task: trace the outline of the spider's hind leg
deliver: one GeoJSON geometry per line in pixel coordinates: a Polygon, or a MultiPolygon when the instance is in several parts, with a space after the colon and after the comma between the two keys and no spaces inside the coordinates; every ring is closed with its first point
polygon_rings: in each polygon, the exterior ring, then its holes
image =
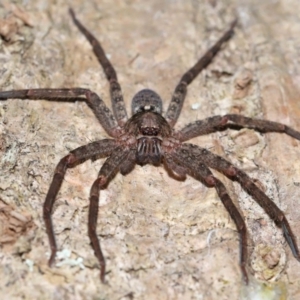
{"type": "Polygon", "coordinates": [[[284,236],[295,258],[300,262],[300,252],[297,243],[295,235],[293,233],[288,221],[283,212],[279,208],[263,191],[258,188],[254,182],[246,173],[239,169],[229,162],[223,158],[205,149],[196,146],[191,144],[183,144],[181,151],[181,155],[187,160],[189,155],[191,155],[196,159],[202,160],[207,166],[216,170],[222,173],[226,176],[231,180],[237,181],[246,192],[253,197],[253,198],[265,211],[274,222],[278,226],[282,228],[284,236]]]}
{"type": "Polygon", "coordinates": [[[282,228],[284,236],[292,252],[294,257],[300,262],[300,252],[297,243],[295,235],[294,235],[290,226],[284,214],[270,198],[262,191],[257,187],[253,181],[247,174],[242,171],[237,169],[236,172],[236,180],[239,182],[241,186],[247,193],[253,197],[255,201],[259,204],[274,221],[276,225],[282,228]]]}
{"type": "Polygon", "coordinates": [[[105,140],[96,141],[86,145],[73,150],[68,155],[61,159],[56,168],[54,173],[53,178],[46,197],[43,207],[43,215],[44,219],[51,250],[51,255],[49,259],[49,266],[53,265],[57,249],[51,216],[52,211],[55,200],[64,179],[66,172],[68,168],[72,168],[82,163],[96,155],[104,157],[110,154],[116,146],[116,141],[109,139],[103,139],[105,140]]]}
{"type": "Polygon", "coordinates": [[[100,278],[103,283],[105,282],[105,267],[106,267],[104,255],[103,255],[97,234],[96,230],[97,226],[98,213],[99,209],[99,202],[100,190],[105,189],[110,181],[118,171],[123,162],[127,159],[130,154],[130,150],[127,150],[121,147],[116,147],[109,157],[102,166],[99,172],[98,177],[94,182],[90,191],[90,203],[88,217],[88,233],[94,253],[100,265],[100,278]]]}
{"type": "Polygon", "coordinates": [[[224,185],[220,180],[213,176],[212,172],[209,169],[199,157],[196,158],[192,150],[198,147],[190,144],[184,144],[176,150],[172,155],[173,159],[179,163],[180,165],[184,166],[190,175],[204,183],[206,186],[215,188],[218,194],[218,195],[226,209],[235,223],[240,239],[240,265],[244,280],[247,285],[248,283],[248,276],[246,268],[247,260],[248,256],[247,241],[247,231],[245,222],[241,214],[237,208],[234,204],[227,191],[224,185]]]}

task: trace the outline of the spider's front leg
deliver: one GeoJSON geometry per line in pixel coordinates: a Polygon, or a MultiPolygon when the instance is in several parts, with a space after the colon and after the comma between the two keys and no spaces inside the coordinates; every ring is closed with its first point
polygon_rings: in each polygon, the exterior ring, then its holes
{"type": "Polygon", "coordinates": [[[247,285],[248,283],[248,277],[246,269],[247,259],[248,255],[247,246],[247,233],[245,221],[239,211],[234,204],[227,191],[224,185],[220,180],[213,176],[212,172],[209,169],[200,159],[196,159],[195,155],[183,144],[183,145],[175,150],[171,155],[174,160],[192,176],[204,183],[206,186],[215,188],[223,204],[228,212],[235,223],[240,237],[240,265],[244,280],[247,285]]]}
{"type": "Polygon", "coordinates": [[[181,142],[186,141],[192,138],[203,135],[219,131],[229,128],[238,130],[244,128],[249,128],[259,132],[267,133],[268,132],[273,132],[284,133],[300,141],[300,132],[295,130],[288,126],[281,123],[260,119],[255,119],[236,114],[228,114],[223,116],[218,115],[202,120],[198,120],[185,126],[185,127],[178,131],[177,136],[181,142]]]}
{"type": "Polygon", "coordinates": [[[97,39],[88,31],[76,17],[74,11],[70,7],[69,12],[74,23],[81,32],[86,38],[89,42],[93,48],[94,53],[102,67],[108,81],[110,85],[110,91],[112,103],[113,112],[120,127],[124,125],[128,119],[124,101],[123,98],[120,84],[118,82],[117,75],[115,70],[110,62],[107,58],[105,53],[101,45],[97,39]]]}
{"type": "Polygon", "coordinates": [[[95,157],[104,157],[109,155],[117,146],[115,141],[110,139],[103,139],[105,140],[97,141],[93,142],[84,146],[82,146],[72,151],[68,155],[61,159],[57,166],[55,170],[54,175],[45,200],[43,208],[43,215],[51,249],[51,255],[49,259],[49,266],[53,265],[55,257],[57,251],[57,247],[52,223],[51,215],[54,203],[63,181],[65,175],[68,168],[72,168],[84,162],[89,159],[93,159],[95,157]]]}
{"type": "Polygon", "coordinates": [[[204,69],[210,64],[217,53],[221,50],[221,46],[232,37],[234,28],[237,23],[236,19],[231,25],[228,31],[226,31],[222,37],[197,61],[197,63],[184,74],[177,85],[174,92],[170,103],[165,116],[166,119],[172,128],[174,126],[179,116],[187,91],[187,86],[198,76],[200,72],[204,69]]]}
{"type": "Polygon", "coordinates": [[[100,278],[103,283],[105,282],[105,261],[96,232],[97,223],[99,206],[99,198],[101,189],[105,189],[109,182],[117,172],[127,158],[133,152],[129,150],[125,150],[121,147],[117,147],[112,153],[111,155],[105,162],[101,168],[97,178],[94,182],[91,189],[90,194],[90,202],[88,218],[88,232],[92,247],[94,251],[95,255],[99,262],[100,266],[100,278]]]}
{"type": "Polygon", "coordinates": [[[1,91],[0,94],[0,100],[17,99],[22,99],[37,100],[42,99],[52,101],[58,101],[65,102],[70,101],[74,102],[78,100],[84,100],[92,110],[102,126],[109,135],[113,137],[117,137],[120,133],[120,129],[113,115],[110,110],[103,101],[97,94],[93,92],[88,89],[81,88],[59,89],[45,89],[31,89],[21,90],[1,91]]]}

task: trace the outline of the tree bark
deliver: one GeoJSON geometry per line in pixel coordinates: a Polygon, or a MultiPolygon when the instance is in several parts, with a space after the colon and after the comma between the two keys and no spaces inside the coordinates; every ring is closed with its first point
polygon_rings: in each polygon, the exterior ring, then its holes
{"type": "MultiPolygon", "coordinates": [[[[8,299],[157,299],[252,299],[254,294],[273,293],[273,299],[298,299],[300,295],[300,263],[296,261],[282,236],[282,232],[256,203],[236,184],[219,175],[245,218],[249,234],[249,262],[248,272],[252,274],[248,288],[243,284],[239,264],[239,242],[235,226],[213,189],[208,189],[191,177],[182,183],[172,179],[162,167],[138,166],[127,176],[117,175],[105,191],[101,191],[98,230],[107,266],[107,285],[100,284],[99,270],[87,236],[87,218],[89,190],[103,162],[89,162],[68,171],[55,205],[53,220],[58,246],[61,251],[53,268],[46,266],[50,251],[42,217],[42,207],[56,164],[72,149],[107,136],[85,103],[62,103],[39,100],[0,100],[0,241],[1,245],[0,294],[8,299]]],[[[235,34],[206,70],[188,87],[188,93],[176,128],[181,128],[187,123],[217,114],[238,113],[251,117],[281,122],[300,130],[299,86],[300,82],[299,21],[300,2],[296,0],[266,1],[248,0],[242,1],[95,1],[73,0],[72,6],[79,20],[99,39],[116,70],[129,113],[132,96],[143,88],[153,89],[163,98],[165,112],[173,91],[181,76],[227,29],[235,17],[239,19],[235,34]]],[[[109,105],[109,85],[88,43],[72,22],[65,2],[36,0],[25,5],[0,4],[0,90],[49,87],[80,87],[92,89],[109,105]]],[[[247,129],[239,131],[224,131],[190,141],[223,156],[248,173],[265,192],[285,213],[300,244],[299,171],[300,142],[282,134],[262,134],[247,129]]]]}

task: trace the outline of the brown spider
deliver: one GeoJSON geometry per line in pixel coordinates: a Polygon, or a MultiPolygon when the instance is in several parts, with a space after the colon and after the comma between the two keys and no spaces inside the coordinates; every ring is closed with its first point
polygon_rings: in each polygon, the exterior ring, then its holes
{"type": "Polygon", "coordinates": [[[135,164],[144,165],[149,163],[157,166],[163,164],[171,176],[183,180],[189,175],[204,183],[206,186],[215,188],[222,202],[236,225],[240,238],[240,265],[244,280],[248,284],[248,277],[246,269],[247,255],[247,234],[246,225],[243,218],[234,204],[222,182],[211,173],[210,167],[226,175],[230,180],[237,181],[246,192],[250,194],[282,230],[285,238],[290,247],[295,258],[300,262],[300,254],[295,237],[284,214],[274,203],[254,182],[248,175],[223,158],[193,144],[185,143],[189,139],[229,128],[233,129],[250,128],[260,132],[278,132],[287,134],[296,139],[300,140],[300,132],[280,123],[257,119],[248,118],[237,114],[229,114],[222,116],[215,116],[188,124],[182,129],[175,132],[173,128],[179,116],[187,91],[187,87],[196,77],[200,72],[210,64],[214,56],[220,51],[222,44],[231,38],[236,22],[232,23],[228,31],[183,75],[175,89],[174,93],[166,113],[162,117],[162,101],[159,95],[152,90],[146,89],[139,92],[132,98],[132,116],[128,119],[120,87],[115,70],[107,58],[100,44],[90,32],[77,20],[74,11],[70,9],[70,14],[75,24],[91,44],[94,52],[103,69],[110,84],[110,89],[113,113],[97,94],[88,89],[81,88],[59,89],[35,89],[6,91],[0,92],[0,100],[15,99],[43,99],[55,101],[69,101],[84,100],[93,111],[103,128],[114,139],[105,139],[93,142],[75,149],[61,159],[57,166],[43,206],[43,215],[50,244],[51,250],[49,265],[53,265],[57,249],[51,218],[52,208],[68,168],[72,168],[90,159],[93,161],[102,157],[108,157],[99,172],[98,177],[93,183],[90,193],[90,203],[88,217],[88,232],[92,247],[100,265],[100,278],[103,283],[105,279],[105,261],[96,232],[99,196],[100,190],[105,189],[110,181],[118,171],[124,176],[133,170],[135,164]]]}

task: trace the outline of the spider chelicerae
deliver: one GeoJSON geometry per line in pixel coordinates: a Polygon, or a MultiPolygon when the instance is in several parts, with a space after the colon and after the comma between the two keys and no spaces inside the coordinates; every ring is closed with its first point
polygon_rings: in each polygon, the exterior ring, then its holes
{"type": "Polygon", "coordinates": [[[222,45],[232,37],[236,21],[232,23],[229,29],[181,78],[176,87],[166,113],[162,116],[162,100],[156,92],[146,89],[139,92],[132,99],[132,116],[128,118],[121,90],[115,70],[107,58],[101,45],[96,39],[81,23],[76,17],[74,11],[70,9],[70,14],[74,23],[91,44],[93,51],[102,67],[110,86],[110,91],[113,113],[96,93],[88,89],[83,88],[35,89],[4,91],[0,92],[0,100],[15,99],[43,99],[53,101],[69,101],[84,100],[92,110],[104,129],[113,139],[98,140],[77,148],[61,159],[57,166],[43,206],[43,215],[51,249],[51,255],[49,259],[49,266],[53,265],[57,249],[52,223],[51,215],[54,203],[63,181],[68,168],[72,168],[90,159],[93,161],[100,158],[107,157],[90,191],[88,219],[88,233],[92,247],[100,265],[100,281],[105,282],[105,261],[96,232],[100,189],[105,189],[110,181],[118,171],[124,176],[134,169],[135,164],[143,165],[150,164],[157,166],[163,164],[170,175],[176,179],[183,180],[189,175],[202,182],[208,187],[214,187],[223,204],[236,224],[240,239],[240,265],[244,280],[248,284],[248,277],[246,267],[248,254],[247,247],[247,231],[245,221],[230,197],[223,183],[211,173],[210,168],[214,169],[222,173],[231,180],[237,181],[246,192],[251,195],[282,230],[285,238],[295,258],[300,262],[300,254],[295,237],[284,214],[276,205],[254,182],[247,174],[223,158],[214,154],[208,150],[185,142],[192,138],[227,129],[234,129],[249,128],[261,132],[275,132],[284,133],[300,141],[300,132],[280,123],[250,118],[236,114],[219,115],[196,121],[187,125],[179,131],[174,131],[174,126],[179,116],[187,91],[187,87],[197,76],[201,71],[209,65],[214,57],[220,50],[222,45]]]}

